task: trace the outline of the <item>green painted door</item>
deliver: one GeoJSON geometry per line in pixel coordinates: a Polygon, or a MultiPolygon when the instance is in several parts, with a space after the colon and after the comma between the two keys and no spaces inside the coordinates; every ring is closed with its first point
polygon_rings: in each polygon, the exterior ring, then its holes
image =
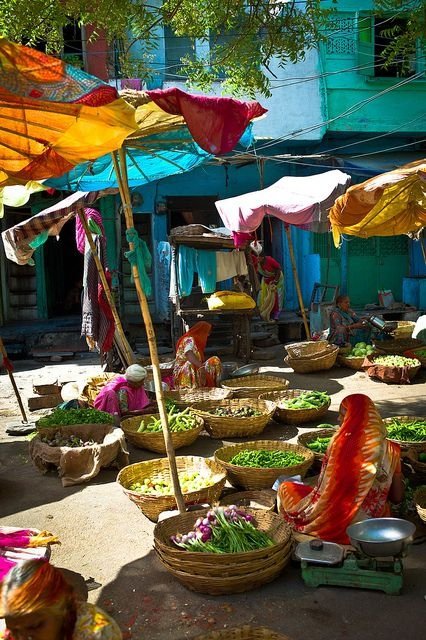
{"type": "Polygon", "coordinates": [[[353,306],[363,306],[369,303],[378,303],[378,289],[390,289],[397,301],[402,299],[402,279],[408,275],[408,240],[406,236],[385,237],[364,239],[348,236],[347,240],[348,244],[348,277],[347,290],[353,306]]]}
{"type": "Polygon", "coordinates": [[[335,248],[331,235],[331,233],[313,233],[313,248],[312,252],[320,255],[321,284],[326,285],[336,285],[340,286],[341,280],[341,251],[335,248]]]}

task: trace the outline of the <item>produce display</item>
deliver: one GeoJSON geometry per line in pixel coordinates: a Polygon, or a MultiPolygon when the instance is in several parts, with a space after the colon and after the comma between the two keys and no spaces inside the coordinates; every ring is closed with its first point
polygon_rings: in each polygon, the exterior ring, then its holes
{"type": "Polygon", "coordinates": [[[172,542],[179,547],[194,552],[229,553],[240,553],[268,547],[274,545],[274,541],[263,532],[257,529],[253,523],[253,516],[238,508],[234,505],[227,507],[217,507],[209,511],[204,518],[200,517],[196,520],[193,530],[185,534],[178,534],[171,537],[172,542]]]}
{"type": "Polygon", "coordinates": [[[250,417],[256,417],[262,415],[262,412],[256,409],[247,406],[245,407],[234,408],[228,407],[218,407],[214,410],[207,412],[214,415],[226,417],[239,417],[243,418],[250,417]]]}
{"type": "MultiPolygon", "coordinates": [[[[162,477],[154,476],[149,478],[145,478],[142,482],[138,482],[132,483],[129,487],[130,490],[145,495],[173,495],[173,490],[171,480],[167,480],[162,477]]],[[[212,476],[203,476],[196,472],[191,473],[183,472],[178,475],[182,491],[184,494],[193,492],[214,485],[214,480],[212,476]]]]}
{"type": "Polygon", "coordinates": [[[58,431],[53,437],[47,435],[40,438],[41,442],[50,446],[55,447],[68,447],[73,448],[93,446],[94,444],[98,444],[92,439],[90,439],[85,441],[79,437],[74,435],[61,435],[58,431]]]}
{"type": "Polygon", "coordinates": [[[325,453],[331,440],[331,436],[329,437],[318,437],[314,440],[305,444],[306,447],[310,449],[316,453],[325,453]]]}
{"type": "Polygon", "coordinates": [[[282,400],[278,403],[278,407],[280,408],[296,410],[307,409],[317,409],[328,403],[330,400],[330,396],[326,392],[312,391],[307,391],[293,398],[289,398],[286,400],[282,400]]]}
{"type": "Polygon", "coordinates": [[[235,465],[245,467],[272,468],[282,468],[292,466],[304,462],[305,458],[301,455],[290,451],[270,450],[243,450],[234,456],[229,461],[229,463],[235,465]]]}
{"type": "MultiPolygon", "coordinates": [[[[196,427],[197,421],[196,417],[192,414],[188,408],[183,411],[178,410],[175,405],[169,405],[168,412],[168,424],[170,432],[180,432],[192,429],[196,427]]],[[[161,419],[151,416],[149,420],[142,419],[139,427],[137,431],[139,433],[157,433],[162,431],[161,419]]]]}
{"type": "Polygon", "coordinates": [[[386,427],[388,435],[392,439],[404,442],[421,442],[426,441],[426,420],[413,420],[412,422],[399,420],[398,418],[394,418],[391,422],[386,424],[386,427]]]}
{"type": "Polygon", "coordinates": [[[396,367],[416,367],[421,365],[419,360],[398,355],[388,355],[384,356],[378,356],[374,358],[374,363],[385,366],[396,367]]]}
{"type": "Polygon", "coordinates": [[[113,417],[111,414],[90,408],[84,409],[65,409],[57,408],[50,414],[41,418],[37,422],[37,426],[42,428],[72,425],[79,424],[113,424],[113,417]]]}
{"type": "Polygon", "coordinates": [[[426,348],[422,349],[416,349],[414,352],[415,355],[424,358],[426,358],[426,348]]]}
{"type": "Polygon", "coordinates": [[[350,358],[355,358],[364,357],[373,354],[374,350],[374,347],[364,342],[356,343],[349,353],[345,353],[343,357],[350,358]]]}
{"type": "Polygon", "coordinates": [[[327,423],[318,424],[316,428],[321,429],[335,429],[336,427],[337,426],[327,423]]]}

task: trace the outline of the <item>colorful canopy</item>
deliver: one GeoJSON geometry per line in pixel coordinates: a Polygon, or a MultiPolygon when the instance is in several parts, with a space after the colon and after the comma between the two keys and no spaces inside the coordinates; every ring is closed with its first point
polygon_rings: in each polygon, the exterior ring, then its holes
{"type": "Polygon", "coordinates": [[[325,232],[330,228],[327,217],[329,209],[335,201],[336,197],[345,192],[350,182],[350,176],[338,170],[332,170],[321,174],[304,177],[283,177],[268,188],[239,196],[219,201],[215,203],[221,217],[226,227],[235,232],[252,232],[258,228],[265,215],[272,215],[282,220],[286,223],[308,230],[319,232],[325,232]]]}
{"type": "Polygon", "coordinates": [[[13,184],[24,184],[31,180],[40,180],[53,176],[59,176],[77,164],[100,156],[120,147],[124,139],[136,129],[135,109],[119,97],[116,90],[98,79],[57,59],[34,50],[0,38],[0,129],[2,133],[0,140],[0,185],[13,184]]]}
{"type": "Polygon", "coordinates": [[[406,165],[396,170],[381,174],[362,183],[350,187],[346,193],[337,199],[329,214],[335,245],[339,247],[341,235],[346,234],[367,238],[373,236],[391,236],[410,233],[417,234],[426,224],[426,160],[420,160],[406,165]]]}

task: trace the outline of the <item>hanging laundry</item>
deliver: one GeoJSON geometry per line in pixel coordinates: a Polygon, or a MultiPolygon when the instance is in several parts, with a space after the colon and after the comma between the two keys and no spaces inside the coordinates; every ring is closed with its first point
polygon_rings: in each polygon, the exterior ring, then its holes
{"type": "Polygon", "coordinates": [[[216,274],[217,270],[216,259],[216,252],[205,250],[196,250],[196,266],[200,286],[203,293],[213,293],[216,288],[216,274]]]}
{"type": "Polygon", "coordinates": [[[196,251],[193,247],[179,246],[178,257],[178,286],[179,294],[182,298],[191,294],[196,266],[196,251]]]}
{"type": "Polygon", "coordinates": [[[224,251],[216,252],[216,261],[217,265],[216,270],[216,278],[217,282],[221,282],[239,275],[243,276],[248,274],[248,269],[246,259],[244,252],[238,251],[232,251],[228,252],[224,251]]]}
{"type": "Polygon", "coordinates": [[[161,321],[165,321],[169,319],[169,298],[168,294],[170,286],[171,274],[171,248],[169,242],[162,241],[157,244],[158,268],[158,281],[159,287],[157,299],[158,305],[158,316],[161,321]]]}

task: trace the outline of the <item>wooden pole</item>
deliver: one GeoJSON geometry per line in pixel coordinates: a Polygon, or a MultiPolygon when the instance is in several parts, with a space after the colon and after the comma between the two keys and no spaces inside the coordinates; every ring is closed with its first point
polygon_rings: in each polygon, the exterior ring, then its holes
{"type": "MultiPolygon", "coordinates": [[[[15,393],[22,416],[24,423],[28,423],[27,417],[25,411],[22,401],[20,393],[15,381],[12,371],[6,366],[5,367],[9,376],[13,389],[15,393]]],[[[8,361],[8,356],[2,339],[0,336],[0,352],[5,360],[8,361]]]]}
{"type": "Polygon", "coordinates": [[[299,304],[307,337],[309,341],[311,338],[310,328],[309,327],[306,314],[301,291],[297,268],[291,236],[291,231],[289,225],[285,224],[285,229],[287,237],[288,244],[293,273],[299,304]]]}
{"type": "Polygon", "coordinates": [[[107,281],[102,263],[100,261],[92,235],[88,225],[87,219],[83,208],[78,209],[78,215],[84,229],[102,284],[107,299],[113,315],[116,328],[122,342],[125,358],[128,366],[135,362],[135,356],[128,342],[123,329],[120,318],[107,281]]]}
{"type": "MultiPolygon", "coordinates": [[[[174,449],[168,425],[167,411],[165,406],[156,340],[153,324],[147,300],[141,284],[137,267],[132,264],[132,273],[140,307],[145,326],[152,365],[156,398],[160,415],[174,493],[179,512],[184,513],[186,509],[179,480],[174,449]]],[[[127,229],[133,228],[134,224],[130,193],[128,185],[126,158],[125,151],[122,147],[118,152],[113,152],[112,156],[120,192],[127,229]]],[[[134,249],[133,243],[129,243],[130,250],[134,249]]]]}

